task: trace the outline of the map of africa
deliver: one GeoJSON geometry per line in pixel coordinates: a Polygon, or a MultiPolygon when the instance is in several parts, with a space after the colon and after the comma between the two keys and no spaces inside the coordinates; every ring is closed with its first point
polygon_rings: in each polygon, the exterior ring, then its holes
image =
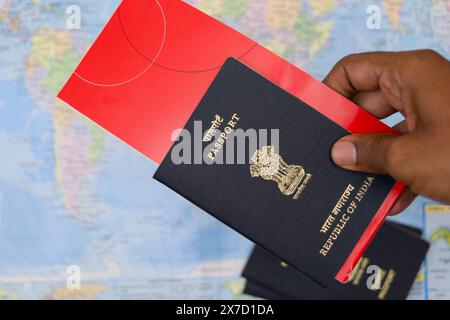
{"type": "MultiPolygon", "coordinates": [[[[244,281],[238,276],[253,245],[249,241],[152,180],[155,165],[114,137],[110,135],[54,97],[118,5],[118,0],[91,1],[87,0],[0,0],[0,168],[0,299],[101,299],[114,298],[133,299],[150,298],[248,299],[242,292],[244,281]],[[80,29],[68,29],[66,9],[71,5],[78,5],[81,15],[80,29]],[[72,269],[81,271],[81,288],[74,291],[66,285],[72,269]]],[[[450,0],[369,0],[189,0],[191,4],[249,36],[319,79],[323,78],[338,59],[350,53],[379,50],[405,50],[421,48],[431,48],[450,58],[450,0]],[[371,30],[366,24],[369,15],[367,8],[372,5],[380,9],[380,28],[371,30]]],[[[432,247],[410,295],[411,299],[450,299],[450,208],[425,199],[419,199],[396,220],[421,228],[432,247]]]]}

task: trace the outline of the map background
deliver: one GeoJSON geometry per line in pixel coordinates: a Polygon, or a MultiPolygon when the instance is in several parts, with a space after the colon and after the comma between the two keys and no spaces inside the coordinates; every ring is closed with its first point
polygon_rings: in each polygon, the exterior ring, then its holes
{"type": "MultiPolygon", "coordinates": [[[[109,135],[55,98],[56,94],[119,3],[118,0],[96,1],[40,0],[0,0],[0,168],[0,298],[60,299],[151,298],[250,298],[241,294],[244,281],[238,277],[253,244],[152,180],[155,165],[114,137],[109,135]],[[73,265],[80,266],[82,282],[81,290],[67,290],[67,268],[73,265]],[[68,30],[66,8],[75,4],[81,8],[81,30],[68,30]]],[[[249,36],[319,79],[323,78],[339,58],[354,52],[381,50],[404,50],[432,48],[448,58],[450,54],[450,1],[440,0],[407,1],[305,0],[190,0],[188,2],[249,36]],[[369,30],[366,26],[368,5],[377,5],[381,10],[381,30],[369,30]]],[[[394,219],[423,229],[427,238],[433,241],[426,263],[411,294],[411,298],[450,298],[450,267],[448,235],[450,228],[450,209],[445,208],[438,213],[430,213],[425,209],[430,200],[418,199],[406,212],[394,219]]],[[[398,117],[388,121],[394,123],[398,117]]]]}

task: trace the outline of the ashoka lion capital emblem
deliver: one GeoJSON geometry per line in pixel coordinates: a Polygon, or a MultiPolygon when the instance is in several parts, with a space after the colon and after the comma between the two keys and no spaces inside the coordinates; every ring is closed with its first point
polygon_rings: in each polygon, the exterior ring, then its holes
{"type": "Polygon", "coordinates": [[[274,146],[264,146],[260,150],[256,150],[251,159],[254,164],[250,165],[250,172],[252,177],[260,177],[266,180],[271,180],[276,182],[282,194],[289,196],[296,192],[296,196],[303,191],[304,187],[309,180],[311,176],[310,174],[306,174],[302,166],[298,165],[288,165],[281,156],[274,152],[274,146]],[[307,179],[302,182],[306,175],[307,179]]]}

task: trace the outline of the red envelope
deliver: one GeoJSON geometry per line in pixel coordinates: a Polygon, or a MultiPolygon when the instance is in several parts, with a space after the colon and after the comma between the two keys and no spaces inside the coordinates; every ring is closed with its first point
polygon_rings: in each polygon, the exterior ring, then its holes
{"type": "MultiPolygon", "coordinates": [[[[172,135],[175,129],[182,128],[206,91],[227,57],[235,57],[282,88],[306,103],[352,133],[386,133],[397,134],[394,130],[301,70],[234,30],[180,0],[124,0],[61,91],[57,96],[74,108],[155,162],[160,163],[173,144],[172,135]]],[[[404,188],[401,183],[397,183],[378,211],[335,278],[346,283],[349,274],[381,226],[389,211],[404,188]]]]}

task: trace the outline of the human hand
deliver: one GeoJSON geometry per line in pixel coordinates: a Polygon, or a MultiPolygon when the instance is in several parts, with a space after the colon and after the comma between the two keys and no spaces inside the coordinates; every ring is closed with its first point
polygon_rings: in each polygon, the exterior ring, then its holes
{"type": "Polygon", "coordinates": [[[395,127],[402,135],[372,134],[350,135],[341,139],[333,146],[331,153],[334,163],[349,170],[387,174],[408,186],[390,213],[396,214],[406,209],[418,194],[440,201],[450,202],[450,62],[432,50],[417,51],[393,53],[369,53],[350,55],[338,62],[324,81],[326,85],[348,98],[380,120],[399,111],[406,119],[395,127]]]}

